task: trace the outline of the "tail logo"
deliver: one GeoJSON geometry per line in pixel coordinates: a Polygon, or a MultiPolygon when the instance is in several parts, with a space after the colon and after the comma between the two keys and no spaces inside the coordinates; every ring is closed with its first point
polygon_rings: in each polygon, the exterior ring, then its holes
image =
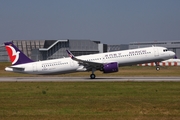
{"type": "Polygon", "coordinates": [[[10,59],[12,63],[13,64],[14,64],[18,61],[19,57],[19,53],[21,52],[15,50],[11,45],[7,45],[6,48],[7,51],[9,55],[10,59]]]}

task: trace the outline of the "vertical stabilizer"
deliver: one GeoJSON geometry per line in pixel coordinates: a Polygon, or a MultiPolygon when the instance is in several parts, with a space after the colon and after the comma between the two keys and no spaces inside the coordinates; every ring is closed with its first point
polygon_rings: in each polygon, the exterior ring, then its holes
{"type": "Polygon", "coordinates": [[[29,58],[21,51],[12,43],[14,42],[6,42],[4,43],[8,54],[11,62],[12,62],[12,65],[25,64],[23,63],[35,62],[29,58]]]}

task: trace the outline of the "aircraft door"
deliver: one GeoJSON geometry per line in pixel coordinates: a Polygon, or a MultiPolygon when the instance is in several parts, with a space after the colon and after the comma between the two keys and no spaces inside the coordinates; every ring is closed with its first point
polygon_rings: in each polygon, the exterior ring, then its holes
{"type": "Polygon", "coordinates": [[[70,66],[73,67],[75,63],[74,64],[74,60],[71,59],[70,62],[70,66]]]}
{"type": "Polygon", "coordinates": [[[106,63],[106,57],[102,57],[102,63],[106,63]]]}
{"type": "Polygon", "coordinates": [[[37,70],[37,64],[33,64],[33,72],[36,72],[37,70]]]}
{"type": "Polygon", "coordinates": [[[159,56],[159,53],[158,48],[154,48],[154,56],[159,56]]]}

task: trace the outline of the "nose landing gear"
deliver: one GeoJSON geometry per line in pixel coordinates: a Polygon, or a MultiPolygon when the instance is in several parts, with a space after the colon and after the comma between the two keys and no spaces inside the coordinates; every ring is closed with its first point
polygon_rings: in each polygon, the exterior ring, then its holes
{"type": "Polygon", "coordinates": [[[157,62],[155,62],[156,66],[156,70],[159,71],[160,70],[159,63],[157,62]]]}
{"type": "Polygon", "coordinates": [[[160,67],[157,66],[156,69],[158,72],[160,69],[160,67]]]}

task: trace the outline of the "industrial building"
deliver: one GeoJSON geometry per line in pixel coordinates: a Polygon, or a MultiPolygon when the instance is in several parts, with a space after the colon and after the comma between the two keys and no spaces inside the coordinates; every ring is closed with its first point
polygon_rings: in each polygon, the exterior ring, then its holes
{"type": "MultiPolygon", "coordinates": [[[[30,58],[35,61],[42,60],[53,59],[67,57],[67,53],[66,51],[67,49],[71,51],[75,56],[92,54],[99,53],[107,52],[107,45],[105,44],[101,44],[100,41],[84,40],[71,40],[68,39],[64,40],[13,40],[14,45],[16,46],[25,54],[30,58]]],[[[0,57],[0,61],[6,61],[10,60],[8,59],[7,54],[3,45],[0,46],[1,51],[0,55],[3,56],[7,56],[5,58],[0,57]]]]}
{"type": "Polygon", "coordinates": [[[119,45],[108,45],[108,52],[119,51],[121,50],[125,50],[129,49],[129,45],[127,44],[121,44],[119,45]]]}
{"type": "Polygon", "coordinates": [[[8,56],[4,45],[2,45],[4,44],[0,45],[0,62],[4,62],[9,61],[9,57],[8,56]]]}

